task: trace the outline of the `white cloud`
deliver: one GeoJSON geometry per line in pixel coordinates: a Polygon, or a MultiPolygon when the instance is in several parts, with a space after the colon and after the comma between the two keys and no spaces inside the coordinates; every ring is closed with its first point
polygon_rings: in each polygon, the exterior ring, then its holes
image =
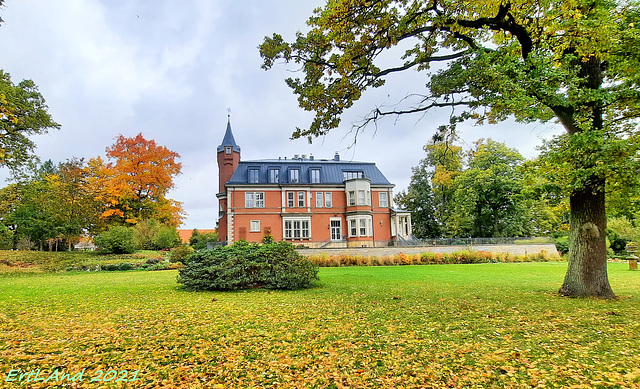
{"type": "MultiPolygon", "coordinates": [[[[184,228],[210,228],[215,226],[218,212],[215,195],[218,190],[216,148],[222,139],[226,125],[227,106],[232,108],[232,126],[244,159],[260,159],[313,153],[317,158],[331,158],[336,150],[346,159],[374,161],[399,191],[409,183],[412,168],[423,156],[422,146],[429,140],[437,126],[446,121],[449,112],[432,112],[422,117],[406,117],[381,121],[377,132],[370,128],[359,137],[355,149],[349,126],[378,104],[393,104],[425,81],[424,74],[413,72],[397,76],[383,89],[369,92],[345,115],[342,127],[309,145],[306,140],[288,140],[296,126],[309,126],[311,114],[298,108],[296,98],[283,82],[297,66],[276,66],[268,72],[263,71],[257,47],[265,36],[277,32],[289,40],[294,39],[296,30],[304,30],[306,21],[315,7],[322,5],[324,1],[276,0],[250,1],[218,0],[149,1],[137,0],[8,0],[0,12],[5,22],[0,28],[0,67],[11,73],[15,81],[25,78],[33,78],[45,97],[55,120],[62,124],[62,130],[35,138],[40,157],[58,162],[73,157],[101,156],[119,133],[129,136],[142,132],[144,136],[182,155],[183,172],[170,196],[184,204],[189,215],[184,228]]],[[[540,125],[524,127],[510,122],[498,126],[474,127],[469,125],[462,128],[462,138],[469,143],[481,137],[491,137],[519,149],[526,156],[533,156],[539,139],[557,131],[553,126],[540,125]]]]}

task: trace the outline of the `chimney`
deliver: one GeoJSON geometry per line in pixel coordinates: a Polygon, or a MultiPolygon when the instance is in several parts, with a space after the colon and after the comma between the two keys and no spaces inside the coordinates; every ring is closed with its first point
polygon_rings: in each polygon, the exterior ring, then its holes
{"type": "Polygon", "coordinates": [[[333,161],[340,161],[340,156],[338,152],[336,151],[333,159],[335,160],[333,161]]]}
{"type": "Polygon", "coordinates": [[[310,153],[309,158],[310,161],[314,161],[314,157],[312,153],[311,155],[310,153]]]}

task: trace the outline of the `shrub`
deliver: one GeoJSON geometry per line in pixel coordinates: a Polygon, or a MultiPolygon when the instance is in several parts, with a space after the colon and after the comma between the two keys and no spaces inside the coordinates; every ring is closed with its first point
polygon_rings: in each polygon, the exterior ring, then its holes
{"type": "Polygon", "coordinates": [[[170,252],[169,259],[170,263],[180,262],[184,264],[188,262],[188,257],[195,251],[192,247],[186,244],[185,244],[172,248],[170,252]]]}
{"type": "Polygon", "coordinates": [[[147,220],[143,220],[137,223],[133,228],[133,241],[136,249],[143,250],[154,250],[153,241],[155,237],[160,226],[159,222],[154,219],[149,219],[147,220]]]}
{"type": "Polygon", "coordinates": [[[217,246],[211,249],[199,250],[191,255],[187,264],[179,270],[178,281],[188,290],[230,290],[254,288],[281,289],[298,289],[308,287],[317,279],[318,266],[300,255],[296,251],[291,243],[279,242],[263,244],[249,243],[241,241],[229,246],[217,246]]]}
{"type": "Polygon", "coordinates": [[[122,226],[116,226],[111,228],[97,236],[94,240],[94,242],[104,253],[129,254],[135,252],[135,247],[133,239],[133,229],[122,226]]]}
{"type": "Polygon", "coordinates": [[[467,251],[469,250],[450,253],[442,253],[424,252],[420,254],[410,254],[400,253],[393,255],[383,255],[375,257],[366,257],[358,255],[329,255],[325,253],[309,256],[309,260],[322,267],[335,266],[380,266],[401,265],[424,264],[463,264],[494,263],[501,262],[505,263],[516,262],[538,262],[556,260],[561,258],[556,255],[551,255],[545,251],[538,254],[522,255],[516,255],[508,253],[495,253],[483,251],[467,251]]]}
{"type": "Polygon", "coordinates": [[[195,250],[199,250],[207,248],[208,243],[212,243],[213,245],[218,244],[218,232],[205,233],[201,233],[196,229],[194,229],[190,238],[189,241],[190,246],[195,250]]]}
{"type": "Polygon", "coordinates": [[[555,239],[556,250],[557,249],[559,253],[563,254],[563,255],[568,253],[569,251],[569,237],[565,235],[566,236],[561,236],[555,239]]]}
{"type": "Polygon", "coordinates": [[[8,250],[12,248],[13,248],[13,231],[9,230],[5,225],[1,224],[0,225],[0,249],[3,250],[8,250]]]}
{"type": "Polygon", "coordinates": [[[177,229],[174,227],[161,224],[160,222],[154,219],[148,219],[140,222],[133,228],[134,232],[133,239],[136,248],[142,250],[159,250],[170,249],[179,245],[181,241],[177,229]]]}
{"type": "Polygon", "coordinates": [[[158,230],[156,235],[153,240],[153,248],[156,250],[161,250],[170,249],[178,246],[181,242],[177,229],[175,227],[167,226],[161,226],[158,230]]]}

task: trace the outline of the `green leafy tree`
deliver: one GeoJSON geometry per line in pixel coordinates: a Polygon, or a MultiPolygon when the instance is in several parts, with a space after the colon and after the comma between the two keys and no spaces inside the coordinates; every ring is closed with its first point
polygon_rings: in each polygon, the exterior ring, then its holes
{"type": "Polygon", "coordinates": [[[611,249],[616,253],[619,254],[624,252],[627,244],[632,241],[637,242],[640,237],[640,228],[634,226],[632,222],[625,218],[613,218],[608,220],[607,227],[607,236],[609,240],[611,249]]]}
{"type": "Polygon", "coordinates": [[[47,180],[51,183],[50,196],[58,203],[57,211],[62,235],[67,242],[69,250],[84,235],[98,232],[102,228],[99,216],[102,210],[102,205],[91,190],[89,183],[91,179],[89,170],[83,159],[73,158],[57,165],[55,174],[47,174],[47,180]]]}
{"type": "Polygon", "coordinates": [[[453,197],[456,190],[456,178],[462,173],[463,167],[463,156],[462,147],[454,144],[456,138],[453,133],[441,139],[435,139],[429,144],[425,145],[424,149],[427,154],[425,159],[420,163],[429,166],[432,170],[430,179],[432,185],[434,198],[435,216],[444,234],[450,235],[445,227],[450,224],[454,212],[453,197]]]}
{"type": "Polygon", "coordinates": [[[14,245],[13,240],[13,232],[6,227],[5,225],[0,224],[0,250],[7,250],[12,249],[14,245]]]}
{"type": "Polygon", "coordinates": [[[395,203],[402,209],[411,211],[412,227],[413,234],[418,238],[433,238],[441,236],[440,227],[435,217],[435,212],[434,197],[431,186],[430,179],[431,173],[428,169],[428,166],[423,159],[420,164],[412,169],[413,172],[409,186],[406,192],[401,190],[395,197],[395,203]]]}
{"type": "Polygon", "coordinates": [[[19,181],[8,186],[0,192],[0,216],[4,224],[16,233],[16,237],[25,236],[42,247],[45,242],[58,246],[59,242],[66,242],[68,250],[84,235],[97,230],[101,210],[101,205],[88,189],[89,174],[82,159],[72,159],[56,165],[51,160],[35,166],[31,172],[21,177],[19,181]]]}
{"type": "Polygon", "coordinates": [[[389,76],[404,71],[426,71],[437,61],[441,70],[431,71],[425,90],[417,91],[401,105],[389,109],[375,108],[361,125],[384,117],[424,111],[440,107],[459,108],[448,127],[452,131],[459,120],[474,119],[478,122],[497,122],[513,117],[523,123],[557,121],[566,129],[566,134],[548,147],[550,160],[564,172],[564,188],[569,196],[571,223],[569,265],[560,293],[569,296],[615,297],[607,277],[605,229],[605,182],[628,172],[637,144],[637,119],[640,115],[640,8],[637,2],[577,0],[443,1],[381,0],[366,2],[355,0],[331,0],[308,20],[310,32],[298,34],[294,43],[288,43],[278,34],[266,38],[260,48],[266,70],[279,59],[301,64],[304,78],[287,78],[302,108],[316,113],[308,129],[297,128],[292,136],[313,138],[339,126],[341,116],[368,89],[383,86],[389,76]],[[405,51],[396,64],[390,61],[399,48],[405,51]]]}
{"type": "Polygon", "coordinates": [[[475,149],[470,151],[468,169],[464,170],[456,179],[456,189],[453,200],[454,208],[453,216],[449,222],[448,228],[454,236],[490,237],[503,236],[519,236],[528,235],[530,231],[524,218],[524,210],[519,202],[520,195],[522,188],[522,178],[518,169],[524,158],[514,149],[509,148],[503,144],[490,139],[486,140],[482,139],[475,143],[475,149]]]}
{"type": "Polygon", "coordinates": [[[17,170],[35,157],[33,151],[36,145],[28,136],[46,133],[49,129],[57,129],[61,126],[53,120],[47,111],[48,107],[34,82],[30,80],[24,80],[16,85],[12,82],[9,74],[0,69],[0,166],[8,167],[12,170],[17,170]]]}
{"type": "Polygon", "coordinates": [[[7,219],[10,224],[14,226],[17,237],[25,237],[37,244],[39,249],[42,250],[49,239],[57,239],[62,236],[63,230],[59,216],[60,214],[59,203],[50,195],[52,191],[52,185],[50,180],[45,178],[23,183],[18,185],[18,193],[17,204],[7,219]]]}

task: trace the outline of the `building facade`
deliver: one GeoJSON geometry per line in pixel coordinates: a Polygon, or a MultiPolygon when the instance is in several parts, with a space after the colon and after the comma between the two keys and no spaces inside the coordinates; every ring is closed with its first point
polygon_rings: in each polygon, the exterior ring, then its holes
{"type": "Polygon", "coordinates": [[[241,161],[240,148],[236,143],[228,121],[222,144],[216,149],[219,171],[219,209],[218,232],[220,240],[231,243],[242,239],[251,242],[260,242],[265,235],[270,235],[277,241],[281,240],[312,247],[352,247],[388,245],[396,240],[411,236],[411,222],[409,212],[392,209],[393,186],[373,163],[364,162],[342,161],[337,153],[332,159],[316,159],[311,155],[295,155],[292,159],[284,158],[248,161],[241,161]]]}

